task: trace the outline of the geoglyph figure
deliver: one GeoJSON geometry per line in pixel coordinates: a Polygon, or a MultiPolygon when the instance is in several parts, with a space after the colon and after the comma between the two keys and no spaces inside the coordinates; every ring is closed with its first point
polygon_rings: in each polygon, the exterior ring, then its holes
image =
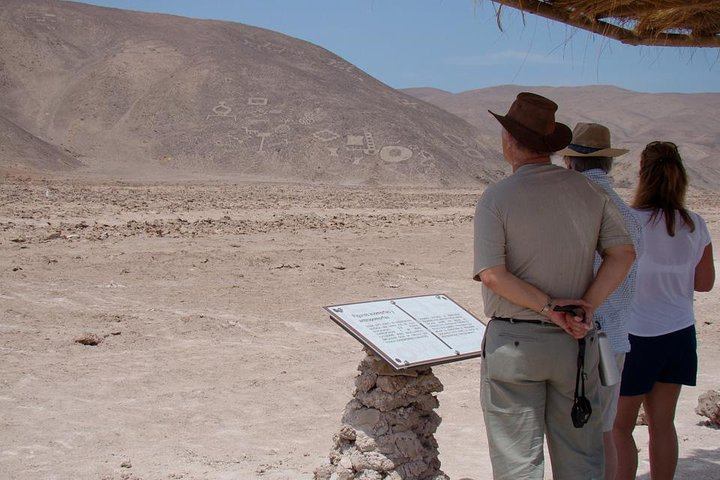
{"type": "Polygon", "coordinates": [[[401,146],[384,146],[380,151],[380,157],[383,161],[391,163],[396,163],[408,160],[412,157],[413,153],[411,149],[401,146]]]}
{"type": "Polygon", "coordinates": [[[235,115],[230,115],[232,108],[227,105],[225,101],[219,101],[218,105],[212,108],[213,114],[206,116],[206,121],[212,117],[231,118],[235,121],[238,119],[235,115]]]}

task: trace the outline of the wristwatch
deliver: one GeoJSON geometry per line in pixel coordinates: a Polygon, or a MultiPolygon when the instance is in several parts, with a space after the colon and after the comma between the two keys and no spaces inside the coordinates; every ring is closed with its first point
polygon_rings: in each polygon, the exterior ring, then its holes
{"type": "Polygon", "coordinates": [[[552,307],[553,299],[549,298],[547,302],[542,308],[539,312],[542,315],[549,318],[552,307]]]}

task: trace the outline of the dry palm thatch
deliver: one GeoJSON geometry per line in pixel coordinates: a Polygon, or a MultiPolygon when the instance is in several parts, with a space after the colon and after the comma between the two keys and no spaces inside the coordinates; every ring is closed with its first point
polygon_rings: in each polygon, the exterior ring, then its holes
{"type": "Polygon", "coordinates": [[[720,0],[491,0],[495,3],[511,7],[558,21],[633,45],[644,45],[685,47],[720,47],[720,0]]]}

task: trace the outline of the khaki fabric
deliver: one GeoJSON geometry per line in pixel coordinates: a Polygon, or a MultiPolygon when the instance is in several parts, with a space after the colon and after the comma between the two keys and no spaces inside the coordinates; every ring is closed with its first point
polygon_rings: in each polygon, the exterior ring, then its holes
{"type": "Polygon", "coordinates": [[[554,480],[602,480],[604,476],[604,453],[602,439],[602,412],[599,389],[600,384],[597,369],[599,354],[594,331],[586,337],[585,367],[588,375],[584,392],[593,409],[588,423],[581,428],[573,427],[570,413],[573,405],[578,349],[578,342],[559,328],[545,324],[516,323],[494,320],[489,323],[484,339],[484,353],[481,368],[481,399],[494,480],[540,480],[544,478],[544,465],[543,440],[546,435],[554,480]]]}
{"type": "MultiPolygon", "coordinates": [[[[626,231],[623,218],[607,194],[599,187],[579,173],[549,164],[522,166],[509,177],[487,188],[477,203],[474,222],[474,279],[479,280],[479,274],[487,268],[503,265],[516,276],[542,290],[554,298],[581,298],[593,279],[593,260],[595,252],[601,253],[609,247],[633,243],[626,231]]],[[[539,313],[513,304],[483,286],[483,298],[486,315],[522,319],[544,319],[539,313]]]]}

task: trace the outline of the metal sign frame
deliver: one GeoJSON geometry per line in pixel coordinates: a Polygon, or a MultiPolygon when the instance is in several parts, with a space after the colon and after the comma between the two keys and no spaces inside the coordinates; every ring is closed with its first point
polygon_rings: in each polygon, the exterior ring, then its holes
{"type": "Polygon", "coordinates": [[[482,356],[481,345],[485,324],[445,294],[430,294],[327,306],[323,307],[329,314],[331,319],[347,332],[382,358],[396,370],[454,362],[482,356]]]}

